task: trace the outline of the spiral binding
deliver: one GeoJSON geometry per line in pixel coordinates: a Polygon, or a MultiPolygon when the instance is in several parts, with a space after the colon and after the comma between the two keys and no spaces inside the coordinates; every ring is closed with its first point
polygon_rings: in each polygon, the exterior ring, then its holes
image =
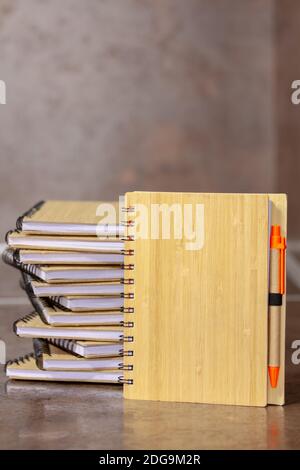
{"type": "MultiPolygon", "coordinates": [[[[121,226],[126,227],[134,227],[135,223],[133,220],[125,220],[121,222],[121,226]]],[[[132,206],[128,207],[124,207],[122,208],[122,212],[126,214],[130,214],[135,212],[135,208],[132,206]]],[[[130,235],[126,234],[128,235],[122,237],[122,240],[125,241],[134,241],[134,236],[130,235]]],[[[132,250],[123,250],[123,254],[125,255],[129,255],[133,254],[132,250]]]]}
{"type": "Polygon", "coordinates": [[[125,342],[133,342],[134,339],[133,336],[128,336],[120,335],[120,339],[124,341],[125,342]]]}
{"type": "Polygon", "coordinates": [[[69,312],[69,309],[61,305],[56,304],[48,298],[42,298],[35,296],[33,292],[28,288],[28,284],[24,284],[24,289],[26,290],[28,297],[31,302],[32,305],[35,310],[39,315],[41,319],[44,323],[48,324],[45,314],[45,311],[50,308],[56,310],[54,311],[58,311],[69,312]]]}
{"type": "Polygon", "coordinates": [[[66,307],[62,305],[59,306],[59,307],[54,304],[50,299],[51,298],[40,298],[35,296],[33,300],[39,302],[42,313],[44,313],[43,310],[46,310],[50,308],[56,310],[54,311],[59,311],[70,312],[70,310],[66,307]]]}
{"type": "Polygon", "coordinates": [[[16,222],[16,226],[17,230],[21,231],[22,229],[22,225],[24,217],[30,217],[40,209],[45,202],[43,199],[42,201],[40,201],[28,210],[21,215],[17,220],[16,222]]]}
{"type": "MultiPolygon", "coordinates": [[[[63,306],[61,305],[60,300],[60,296],[52,296],[52,297],[48,299],[50,300],[51,304],[57,308],[61,309],[63,306]]],[[[70,309],[69,309],[65,307],[66,311],[70,311],[70,309]]]]}
{"type": "Polygon", "coordinates": [[[127,285],[132,284],[130,285],[134,284],[134,280],[132,279],[123,279],[119,282],[121,282],[121,284],[127,285]]]}
{"type": "MultiPolygon", "coordinates": [[[[58,347],[59,348],[71,353],[78,357],[83,357],[81,356],[75,352],[76,340],[67,339],[59,338],[48,338],[47,341],[51,344],[58,347]]],[[[121,356],[122,356],[126,355],[123,348],[120,348],[118,354],[116,355],[121,356]]]]}
{"type": "MultiPolygon", "coordinates": [[[[134,266],[133,264],[129,264],[125,265],[123,263],[122,268],[125,270],[134,270],[134,266]]],[[[131,279],[132,283],[134,283],[134,279],[131,279]]]]}
{"type": "Polygon", "coordinates": [[[25,264],[19,261],[16,261],[15,259],[15,267],[17,268],[26,274],[31,276],[35,278],[37,280],[41,280],[37,273],[39,267],[36,265],[25,264]]]}
{"type": "Polygon", "coordinates": [[[127,322],[123,322],[125,321],[121,322],[121,326],[130,328],[133,327],[134,327],[134,322],[129,321],[127,322]]]}
{"type": "Polygon", "coordinates": [[[25,273],[35,277],[36,278],[40,279],[38,275],[37,274],[37,265],[30,265],[24,264],[20,262],[18,267],[25,272],[25,273]]]}
{"type": "Polygon", "coordinates": [[[126,213],[135,213],[135,207],[133,206],[129,206],[127,207],[122,207],[121,212],[126,213]]]}
{"type": "Polygon", "coordinates": [[[13,330],[16,335],[17,333],[17,326],[20,321],[27,323],[31,320],[40,316],[35,312],[31,312],[25,316],[16,320],[13,324],[13,330]]]}
{"type": "MultiPolygon", "coordinates": [[[[134,297],[134,293],[121,293],[120,296],[125,299],[133,299],[134,297]]],[[[131,284],[130,282],[129,284],[131,284]]]]}
{"type": "Polygon", "coordinates": [[[36,296],[31,294],[31,292],[27,291],[27,294],[30,301],[37,314],[38,314],[41,320],[46,324],[48,324],[48,323],[45,316],[44,311],[48,307],[46,299],[36,297],[36,296]]]}
{"type": "Polygon", "coordinates": [[[9,245],[9,235],[13,234],[14,233],[18,233],[21,231],[17,229],[14,230],[10,230],[6,232],[5,239],[6,244],[9,245]]]}
{"type": "MultiPolygon", "coordinates": [[[[21,271],[21,276],[22,276],[20,285],[26,292],[34,308],[36,308],[33,298],[35,297],[31,286],[31,282],[33,279],[39,279],[36,273],[39,266],[33,265],[27,265],[19,261],[18,256],[20,255],[16,251],[10,248],[6,248],[2,254],[2,258],[5,263],[18,269],[21,271]]],[[[44,318],[41,319],[44,321],[44,318]]]]}
{"type": "Polygon", "coordinates": [[[135,225],[135,221],[133,220],[128,220],[124,221],[121,221],[121,226],[126,227],[134,227],[135,225]]]}
{"type": "Polygon", "coordinates": [[[34,308],[40,316],[40,317],[44,323],[48,323],[47,322],[44,315],[43,309],[43,305],[41,305],[43,301],[41,298],[36,297],[32,288],[31,283],[34,279],[35,278],[31,275],[21,270],[21,274],[20,287],[25,290],[26,293],[34,308]]]}
{"type": "Polygon", "coordinates": [[[133,356],[133,351],[130,350],[128,351],[121,350],[123,351],[122,354],[124,356],[133,356]]]}
{"type": "Polygon", "coordinates": [[[36,358],[41,356],[44,354],[50,355],[50,349],[48,341],[44,339],[34,338],[33,341],[33,343],[35,355],[36,358]]]}
{"type": "Polygon", "coordinates": [[[23,285],[20,284],[20,285],[26,292],[28,296],[32,295],[33,296],[35,295],[31,284],[34,279],[34,277],[28,274],[23,271],[21,271],[21,275],[23,283],[23,285]]]}
{"type": "Polygon", "coordinates": [[[58,347],[59,348],[63,349],[65,351],[70,352],[76,356],[78,357],[82,357],[75,353],[75,351],[76,341],[70,339],[56,338],[48,338],[47,341],[51,344],[58,347]]]}
{"type": "Polygon", "coordinates": [[[39,369],[43,370],[43,356],[44,354],[49,355],[51,355],[51,353],[49,345],[47,341],[48,340],[34,338],[33,342],[34,352],[35,354],[36,364],[39,369]]]}
{"type": "Polygon", "coordinates": [[[27,323],[33,319],[39,316],[38,315],[36,312],[32,312],[30,313],[25,316],[18,319],[17,322],[20,321],[24,321],[22,322],[27,323]]]}
{"type": "Polygon", "coordinates": [[[132,307],[123,307],[121,310],[122,312],[127,313],[134,313],[134,308],[132,307]]]}
{"type": "Polygon", "coordinates": [[[26,265],[21,262],[20,263],[19,254],[19,250],[16,250],[11,248],[7,248],[3,251],[2,255],[2,259],[5,263],[9,265],[17,268],[30,274],[35,274],[33,273],[29,272],[29,267],[31,267],[30,265],[26,265]]]}
{"type": "Polygon", "coordinates": [[[133,380],[131,379],[125,379],[124,376],[119,376],[118,379],[118,383],[121,384],[133,384],[133,380]]]}
{"type": "MultiPolygon", "coordinates": [[[[125,213],[128,218],[122,222],[122,225],[128,229],[135,226],[135,221],[131,217],[135,212],[135,206],[130,206],[122,208],[122,212],[125,213]]],[[[126,256],[134,256],[134,248],[130,248],[126,247],[122,252],[126,256]]],[[[123,237],[124,241],[130,243],[135,241],[134,235],[126,233],[126,236],[123,237]]],[[[134,263],[124,263],[123,270],[134,271],[134,263]]],[[[134,285],[134,277],[130,278],[124,279],[123,283],[128,286],[134,285]]],[[[134,328],[134,321],[124,321],[123,324],[124,328],[134,328]]],[[[124,299],[134,299],[134,292],[125,292],[123,295],[124,299]]],[[[134,314],[134,307],[123,307],[123,312],[129,314],[134,314]]],[[[127,335],[129,336],[124,336],[124,342],[133,342],[135,338],[131,335],[127,335]]],[[[124,355],[129,356],[133,356],[134,352],[133,348],[124,352],[124,355]]],[[[133,379],[125,379],[121,382],[124,384],[133,384],[133,379]]],[[[125,370],[132,371],[133,369],[133,364],[129,364],[124,367],[125,370]]]]}
{"type": "Polygon", "coordinates": [[[134,241],[134,240],[133,236],[129,235],[125,236],[122,236],[121,240],[124,241],[134,241]]]}
{"type": "Polygon", "coordinates": [[[133,365],[124,365],[123,363],[119,363],[121,364],[118,364],[118,369],[123,370],[133,370],[133,365]]]}
{"type": "Polygon", "coordinates": [[[5,369],[6,371],[7,367],[13,364],[15,364],[20,365],[21,363],[24,364],[29,361],[31,360],[29,359],[35,359],[35,354],[33,353],[29,353],[22,356],[20,356],[15,359],[7,361],[5,365],[5,369]]]}

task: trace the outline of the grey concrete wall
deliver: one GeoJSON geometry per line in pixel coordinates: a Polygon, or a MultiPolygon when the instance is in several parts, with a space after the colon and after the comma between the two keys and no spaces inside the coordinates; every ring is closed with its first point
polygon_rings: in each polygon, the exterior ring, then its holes
{"type": "Polygon", "coordinates": [[[0,0],[0,78],[7,83],[7,105],[0,105],[1,172],[0,177],[0,232],[2,239],[6,230],[13,226],[18,214],[40,198],[97,199],[113,198],[128,190],[243,191],[270,191],[275,188],[272,94],[273,60],[273,2],[254,0],[124,0],[120,1],[108,0],[0,0]]]}
{"type": "Polygon", "coordinates": [[[280,191],[288,193],[288,220],[289,236],[292,238],[300,238],[300,219],[299,215],[300,211],[299,179],[300,171],[300,105],[294,105],[291,101],[291,95],[292,91],[291,87],[292,81],[300,79],[300,56],[299,52],[300,36],[300,3],[295,0],[288,0],[283,4],[280,0],[276,0],[274,45],[276,52],[276,71],[275,75],[276,89],[275,101],[276,117],[276,137],[277,141],[276,150],[276,158],[278,166],[278,186],[280,191]]]}

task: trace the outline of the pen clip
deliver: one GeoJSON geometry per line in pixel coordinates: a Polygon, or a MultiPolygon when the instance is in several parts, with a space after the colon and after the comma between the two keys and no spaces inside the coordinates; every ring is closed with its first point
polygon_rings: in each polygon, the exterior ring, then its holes
{"type": "Polygon", "coordinates": [[[279,225],[272,225],[271,230],[270,245],[271,249],[278,249],[279,251],[279,293],[284,295],[285,291],[285,282],[286,248],[286,238],[281,236],[281,230],[279,225]]]}
{"type": "Polygon", "coordinates": [[[285,294],[285,274],[286,254],[286,239],[285,237],[281,237],[280,250],[280,267],[279,290],[281,294],[285,294]]]}

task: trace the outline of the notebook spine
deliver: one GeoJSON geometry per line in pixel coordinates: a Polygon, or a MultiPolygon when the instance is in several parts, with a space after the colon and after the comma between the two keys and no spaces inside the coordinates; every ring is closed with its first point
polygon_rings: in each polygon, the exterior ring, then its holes
{"type": "Polygon", "coordinates": [[[135,282],[134,277],[134,267],[135,241],[134,228],[135,224],[134,220],[135,214],[135,209],[133,206],[123,207],[122,211],[124,218],[122,224],[125,229],[125,234],[123,237],[125,244],[125,249],[123,250],[124,258],[124,305],[123,309],[124,313],[124,349],[125,363],[124,367],[125,373],[122,383],[126,385],[130,385],[133,384],[133,379],[130,375],[130,373],[133,369],[133,365],[131,357],[134,356],[134,317],[135,313],[134,300],[134,286],[135,282]]]}
{"type": "Polygon", "coordinates": [[[30,217],[40,209],[45,202],[43,199],[42,201],[40,201],[24,213],[18,218],[16,222],[16,226],[17,230],[22,230],[23,219],[26,217],[30,217]]]}
{"type": "Polygon", "coordinates": [[[36,265],[29,265],[25,264],[20,261],[19,252],[19,250],[15,250],[11,248],[7,248],[3,251],[2,255],[2,259],[5,263],[18,269],[25,273],[35,277],[38,279],[38,275],[37,274],[39,267],[36,265]]]}
{"type": "Polygon", "coordinates": [[[43,369],[43,355],[45,354],[50,355],[50,348],[47,340],[35,338],[34,340],[33,338],[33,345],[36,363],[36,364],[39,369],[43,369]]]}
{"type": "Polygon", "coordinates": [[[71,312],[72,310],[69,308],[62,305],[61,301],[62,297],[60,296],[52,296],[48,298],[49,304],[54,308],[67,312],[71,312]]]}
{"type": "Polygon", "coordinates": [[[68,339],[54,338],[49,338],[48,341],[51,344],[67,352],[69,352],[78,357],[80,357],[75,351],[76,342],[72,340],[68,339]]]}
{"type": "Polygon", "coordinates": [[[36,356],[40,356],[43,354],[51,355],[50,354],[50,349],[49,344],[47,340],[38,338],[34,338],[33,340],[33,344],[35,355],[36,356]]]}
{"type": "Polygon", "coordinates": [[[49,301],[50,301],[52,305],[61,310],[63,310],[70,313],[71,309],[64,306],[63,306],[61,302],[62,296],[51,296],[50,298],[49,296],[49,301]]]}
{"type": "Polygon", "coordinates": [[[6,232],[5,239],[6,244],[9,245],[9,237],[11,234],[20,232],[21,231],[16,229],[14,230],[9,230],[6,232]]]}
{"type": "Polygon", "coordinates": [[[3,252],[2,254],[2,258],[3,262],[11,266],[18,268],[22,265],[19,260],[19,254],[14,249],[10,248],[6,248],[3,252]]]}
{"type": "Polygon", "coordinates": [[[39,279],[39,275],[38,277],[37,272],[38,268],[37,265],[30,265],[24,264],[20,262],[19,262],[17,267],[22,271],[25,272],[25,273],[35,277],[35,278],[39,279]]]}
{"type": "Polygon", "coordinates": [[[47,301],[42,298],[39,298],[37,297],[32,293],[28,290],[27,292],[26,290],[29,299],[32,305],[36,312],[40,317],[42,321],[46,324],[48,324],[43,310],[47,308],[47,301]]]}
{"type": "Polygon", "coordinates": [[[32,279],[31,275],[28,274],[21,270],[21,274],[22,278],[20,282],[20,286],[24,289],[33,307],[37,312],[44,323],[47,323],[46,319],[44,315],[43,309],[45,305],[42,300],[35,295],[31,285],[32,279]]]}
{"type": "Polygon", "coordinates": [[[23,364],[24,364],[34,357],[35,360],[35,353],[29,353],[22,356],[20,356],[12,360],[7,361],[5,365],[5,372],[7,368],[7,367],[14,364],[18,365],[23,364]]]}
{"type": "Polygon", "coordinates": [[[23,282],[23,283],[19,285],[24,289],[29,298],[30,298],[35,295],[34,294],[31,284],[31,283],[33,279],[31,276],[23,271],[21,271],[21,275],[23,282]]]}
{"type": "Polygon", "coordinates": [[[17,335],[17,329],[18,323],[22,321],[22,322],[27,323],[34,318],[35,318],[39,315],[35,312],[31,312],[25,316],[18,319],[13,323],[13,330],[16,335],[17,335]]]}

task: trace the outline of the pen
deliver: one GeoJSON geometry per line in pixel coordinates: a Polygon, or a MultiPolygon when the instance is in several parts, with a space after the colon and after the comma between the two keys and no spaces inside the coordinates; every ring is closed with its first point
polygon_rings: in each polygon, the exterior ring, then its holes
{"type": "Polygon", "coordinates": [[[270,270],[269,303],[269,340],[268,363],[268,369],[271,387],[276,389],[280,370],[280,343],[281,321],[281,315],[282,297],[285,292],[285,261],[286,239],[281,236],[281,231],[280,226],[276,225],[271,226],[270,247],[270,270]]]}

